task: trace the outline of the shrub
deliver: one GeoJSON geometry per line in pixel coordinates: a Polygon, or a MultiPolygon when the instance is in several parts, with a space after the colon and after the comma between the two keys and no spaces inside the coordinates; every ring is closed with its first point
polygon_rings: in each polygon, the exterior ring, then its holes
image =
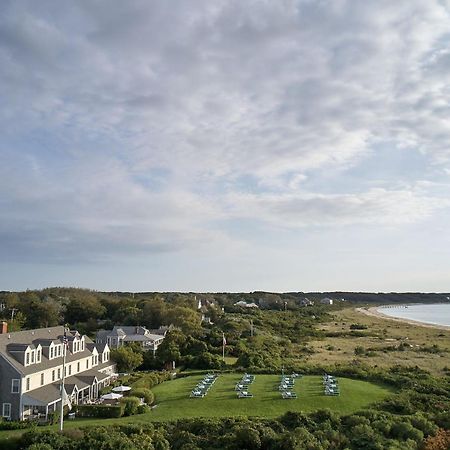
{"type": "Polygon", "coordinates": [[[154,401],[154,396],[153,392],[149,389],[145,388],[136,388],[131,390],[130,395],[139,398],[143,398],[145,402],[149,405],[151,405],[154,401]]]}
{"type": "Polygon", "coordinates": [[[351,324],[350,327],[351,330],[364,330],[368,328],[368,326],[363,324],[353,323],[355,324],[351,324]]]}
{"type": "Polygon", "coordinates": [[[26,421],[19,421],[21,422],[13,421],[6,421],[0,420],[0,430],[14,430],[30,428],[34,426],[35,424],[34,422],[26,421]]]}
{"type": "Polygon", "coordinates": [[[124,413],[124,406],[121,404],[117,405],[79,405],[74,408],[76,413],[81,417],[111,418],[117,418],[121,417],[124,413]]]}
{"type": "Polygon", "coordinates": [[[121,404],[123,405],[124,409],[123,415],[126,416],[135,415],[137,412],[140,405],[140,401],[138,397],[128,396],[130,397],[125,397],[121,399],[121,404]]]}
{"type": "Polygon", "coordinates": [[[171,374],[166,371],[162,372],[155,372],[141,373],[135,374],[136,376],[130,379],[130,383],[133,388],[143,388],[150,389],[155,386],[171,378],[171,374]]]}
{"type": "Polygon", "coordinates": [[[137,414],[143,414],[147,413],[151,411],[151,408],[147,405],[139,405],[137,409],[137,414]]]}

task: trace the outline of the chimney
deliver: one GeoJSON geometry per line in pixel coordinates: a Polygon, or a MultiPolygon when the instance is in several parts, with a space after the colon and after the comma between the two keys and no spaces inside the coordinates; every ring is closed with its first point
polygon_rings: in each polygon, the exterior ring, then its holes
{"type": "Polygon", "coordinates": [[[8,330],[8,323],[4,321],[3,321],[1,322],[0,323],[0,334],[6,334],[8,330]]]}

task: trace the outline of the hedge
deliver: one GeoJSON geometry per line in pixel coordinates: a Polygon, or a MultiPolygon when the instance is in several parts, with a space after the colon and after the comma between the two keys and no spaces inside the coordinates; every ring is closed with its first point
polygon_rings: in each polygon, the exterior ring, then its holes
{"type": "Polygon", "coordinates": [[[30,421],[10,421],[0,420],[0,430],[14,430],[30,428],[37,425],[35,424],[37,423],[30,421]]]}
{"type": "Polygon", "coordinates": [[[107,405],[78,405],[74,407],[74,410],[78,416],[83,417],[109,418],[118,418],[122,416],[124,411],[124,405],[120,404],[116,406],[114,405],[109,406],[107,405]]]}

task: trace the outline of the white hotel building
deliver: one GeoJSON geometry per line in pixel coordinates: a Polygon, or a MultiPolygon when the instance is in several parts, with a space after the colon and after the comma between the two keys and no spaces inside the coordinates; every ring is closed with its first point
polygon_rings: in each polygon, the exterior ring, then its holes
{"type": "MultiPolygon", "coordinates": [[[[61,406],[61,382],[63,374],[63,345],[64,327],[61,326],[8,333],[6,323],[0,323],[0,412],[5,420],[22,420],[39,417],[44,418],[61,406]]],[[[95,344],[87,336],[81,335],[76,331],[67,331],[68,344],[65,368],[65,396],[73,403],[84,403],[97,397],[100,388],[110,383],[111,377],[115,371],[115,365],[110,359],[110,351],[107,344],[95,344]]]]}

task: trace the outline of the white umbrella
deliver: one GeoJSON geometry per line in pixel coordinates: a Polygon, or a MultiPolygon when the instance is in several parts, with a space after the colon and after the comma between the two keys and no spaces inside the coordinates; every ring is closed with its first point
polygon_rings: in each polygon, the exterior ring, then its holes
{"type": "Polygon", "coordinates": [[[124,396],[121,394],[113,393],[109,393],[104,395],[103,396],[102,394],[101,399],[106,400],[113,400],[122,398],[124,396]]]}
{"type": "Polygon", "coordinates": [[[116,387],[111,390],[114,392],[126,392],[131,390],[131,387],[127,386],[125,386],[121,385],[121,386],[116,387]]]}

